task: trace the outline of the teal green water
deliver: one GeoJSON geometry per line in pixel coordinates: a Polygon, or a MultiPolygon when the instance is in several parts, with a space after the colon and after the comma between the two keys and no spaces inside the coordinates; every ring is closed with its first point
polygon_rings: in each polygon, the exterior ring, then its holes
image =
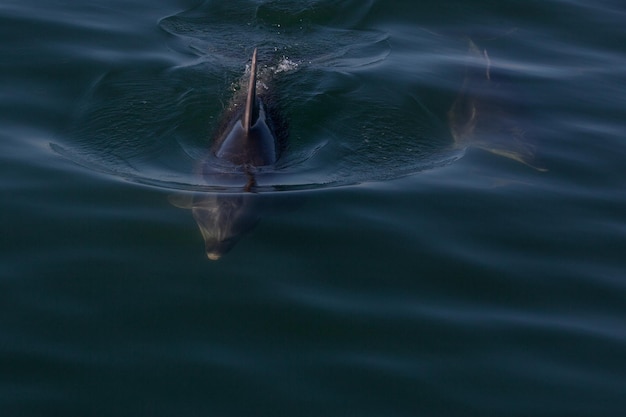
{"type": "Polygon", "coordinates": [[[0,192],[0,409],[5,416],[619,416],[626,407],[626,228],[625,7],[618,1],[468,2],[360,1],[93,1],[88,4],[44,0],[4,1],[0,7],[0,192]],[[207,158],[211,138],[255,47],[288,128],[289,142],[277,165],[259,172],[258,196],[268,203],[258,224],[220,261],[209,261],[192,212],[170,205],[171,195],[238,191],[240,186],[198,176],[193,166],[207,158]],[[448,113],[465,90],[475,102],[475,129],[456,144],[448,113]],[[479,53],[471,54],[469,38],[479,53]]]}

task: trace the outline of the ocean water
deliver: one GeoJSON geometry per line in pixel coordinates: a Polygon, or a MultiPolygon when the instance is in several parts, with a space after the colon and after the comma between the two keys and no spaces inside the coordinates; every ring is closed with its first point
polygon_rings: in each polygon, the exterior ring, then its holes
{"type": "Polygon", "coordinates": [[[0,249],[0,416],[620,416],[626,408],[626,6],[613,0],[481,1],[284,0],[124,1],[3,0],[0,6],[0,249]],[[197,165],[210,158],[211,141],[257,46],[265,86],[277,102],[287,143],[276,166],[258,170],[255,196],[267,203],[258,223],[220,261],[207,260],[201,233],[190,211],[171,205],[178,196],[239,195],[246,181],[242,174],[227,184],[197,174],[197,165]]]}

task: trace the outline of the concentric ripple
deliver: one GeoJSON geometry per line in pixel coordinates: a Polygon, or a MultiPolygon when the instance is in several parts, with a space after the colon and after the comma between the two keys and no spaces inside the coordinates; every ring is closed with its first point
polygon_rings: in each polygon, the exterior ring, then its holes
{"type": "Polygon", "coordinates": [[[288,129],[288,144],[275,167],[257,169],[257,190],[297,190],[389,180],[447,164],[459,158],[459,151],[452,148],[450,133],[445,121],[445,102],[453,100],[452,87],[459,87],[461,76],[442,86],[432,103],[412,89],[392,83],[393,74],[381,70],[390,52],[390,42],[385,33],[357,28],[366,7],[350,7],[350,1],[339,6],[331,2],[271,2],[258,6],[251,2],[236,1],[226,3],[208,2],[199,7],[160,20],[160,28],[169,34],[176,64],[148,62],[144,65],[122,66],[103,74],[77,107],[76,115],[63,142],[54,144],[55,150],[83,166],[134,182],[176,190],[237,191],[247,182],[244,174],[237,180],[238,167],[224,167],[210,158],[209,148],[224,110],[235,92],[253,48],[259,47],[259,61],[288,129]],[[214,170],[223,169],[229,181],[223,182],[220,175],[202,176],[197,174],[199,164],[214,164],[214,170]],[[321,26],[319,22],[329,22],[328,15],[337,16],[334,27],[321,26]]]}

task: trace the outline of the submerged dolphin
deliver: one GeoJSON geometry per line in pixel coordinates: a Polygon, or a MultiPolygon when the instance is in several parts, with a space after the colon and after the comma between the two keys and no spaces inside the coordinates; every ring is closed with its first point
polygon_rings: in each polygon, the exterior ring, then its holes
{"type": "Polygon", "coordinates": [[[472,62],[466,66],[465,77],[460,91],[448,113],[448,119],[450,130],[456,146],[460,148],[471,147],[480,148],[495,154],[518,161],[540,171],[547,170],[536,163],[535,148],[529,143],[525,136],[525,131],[519,126],[518,122],[509,109],[511,103],[508,91],[499,83],[492,78],[490,60],[486,50],[480,50],[473,41],[469,39],[469,52],[472,62]]]}
{"type": "Polygon", "coordinates": [[[258,168],[275,164],[279,156],[280,144],[262,97],[257,92],[257,49],[253,51],[249,79],[242,78],[242,89],[245,94],[235,95],[225,116],[225,121],[215,138],[211,150],[212,154],[209,158],[216,158],[221,166],[229,168],[230,174],[216,172],[215,166],[211,167],[205,162],[200,167],[200,172],[204,177],[228,176],[240,181],[245,181],[241,192],[219,194],[199,193],[193,196],[190,201],[172,200],[173,204],[179,207],[190,208],[204,238],[207,258],[217,260],[232,248],[242,235],[254,228],[260,218],[260,214],[263,207],[261,197],[253,192],[256,184],[255,174],[258,168]]]}

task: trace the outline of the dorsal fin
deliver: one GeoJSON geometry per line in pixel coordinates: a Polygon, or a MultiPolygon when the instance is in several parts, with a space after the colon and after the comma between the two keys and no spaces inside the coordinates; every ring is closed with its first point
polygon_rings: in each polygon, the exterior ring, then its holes
{"type": "Polygon", "coordinates": [[[243,121],[243,128],[247,134],[254,122],[254,114],[256,103],[256,91],[257,53],[257,49],[255,48],[253,53],[251,65],[250,70],[250,77],[248,85],[248,91],[245,110],[243,121]]]}

